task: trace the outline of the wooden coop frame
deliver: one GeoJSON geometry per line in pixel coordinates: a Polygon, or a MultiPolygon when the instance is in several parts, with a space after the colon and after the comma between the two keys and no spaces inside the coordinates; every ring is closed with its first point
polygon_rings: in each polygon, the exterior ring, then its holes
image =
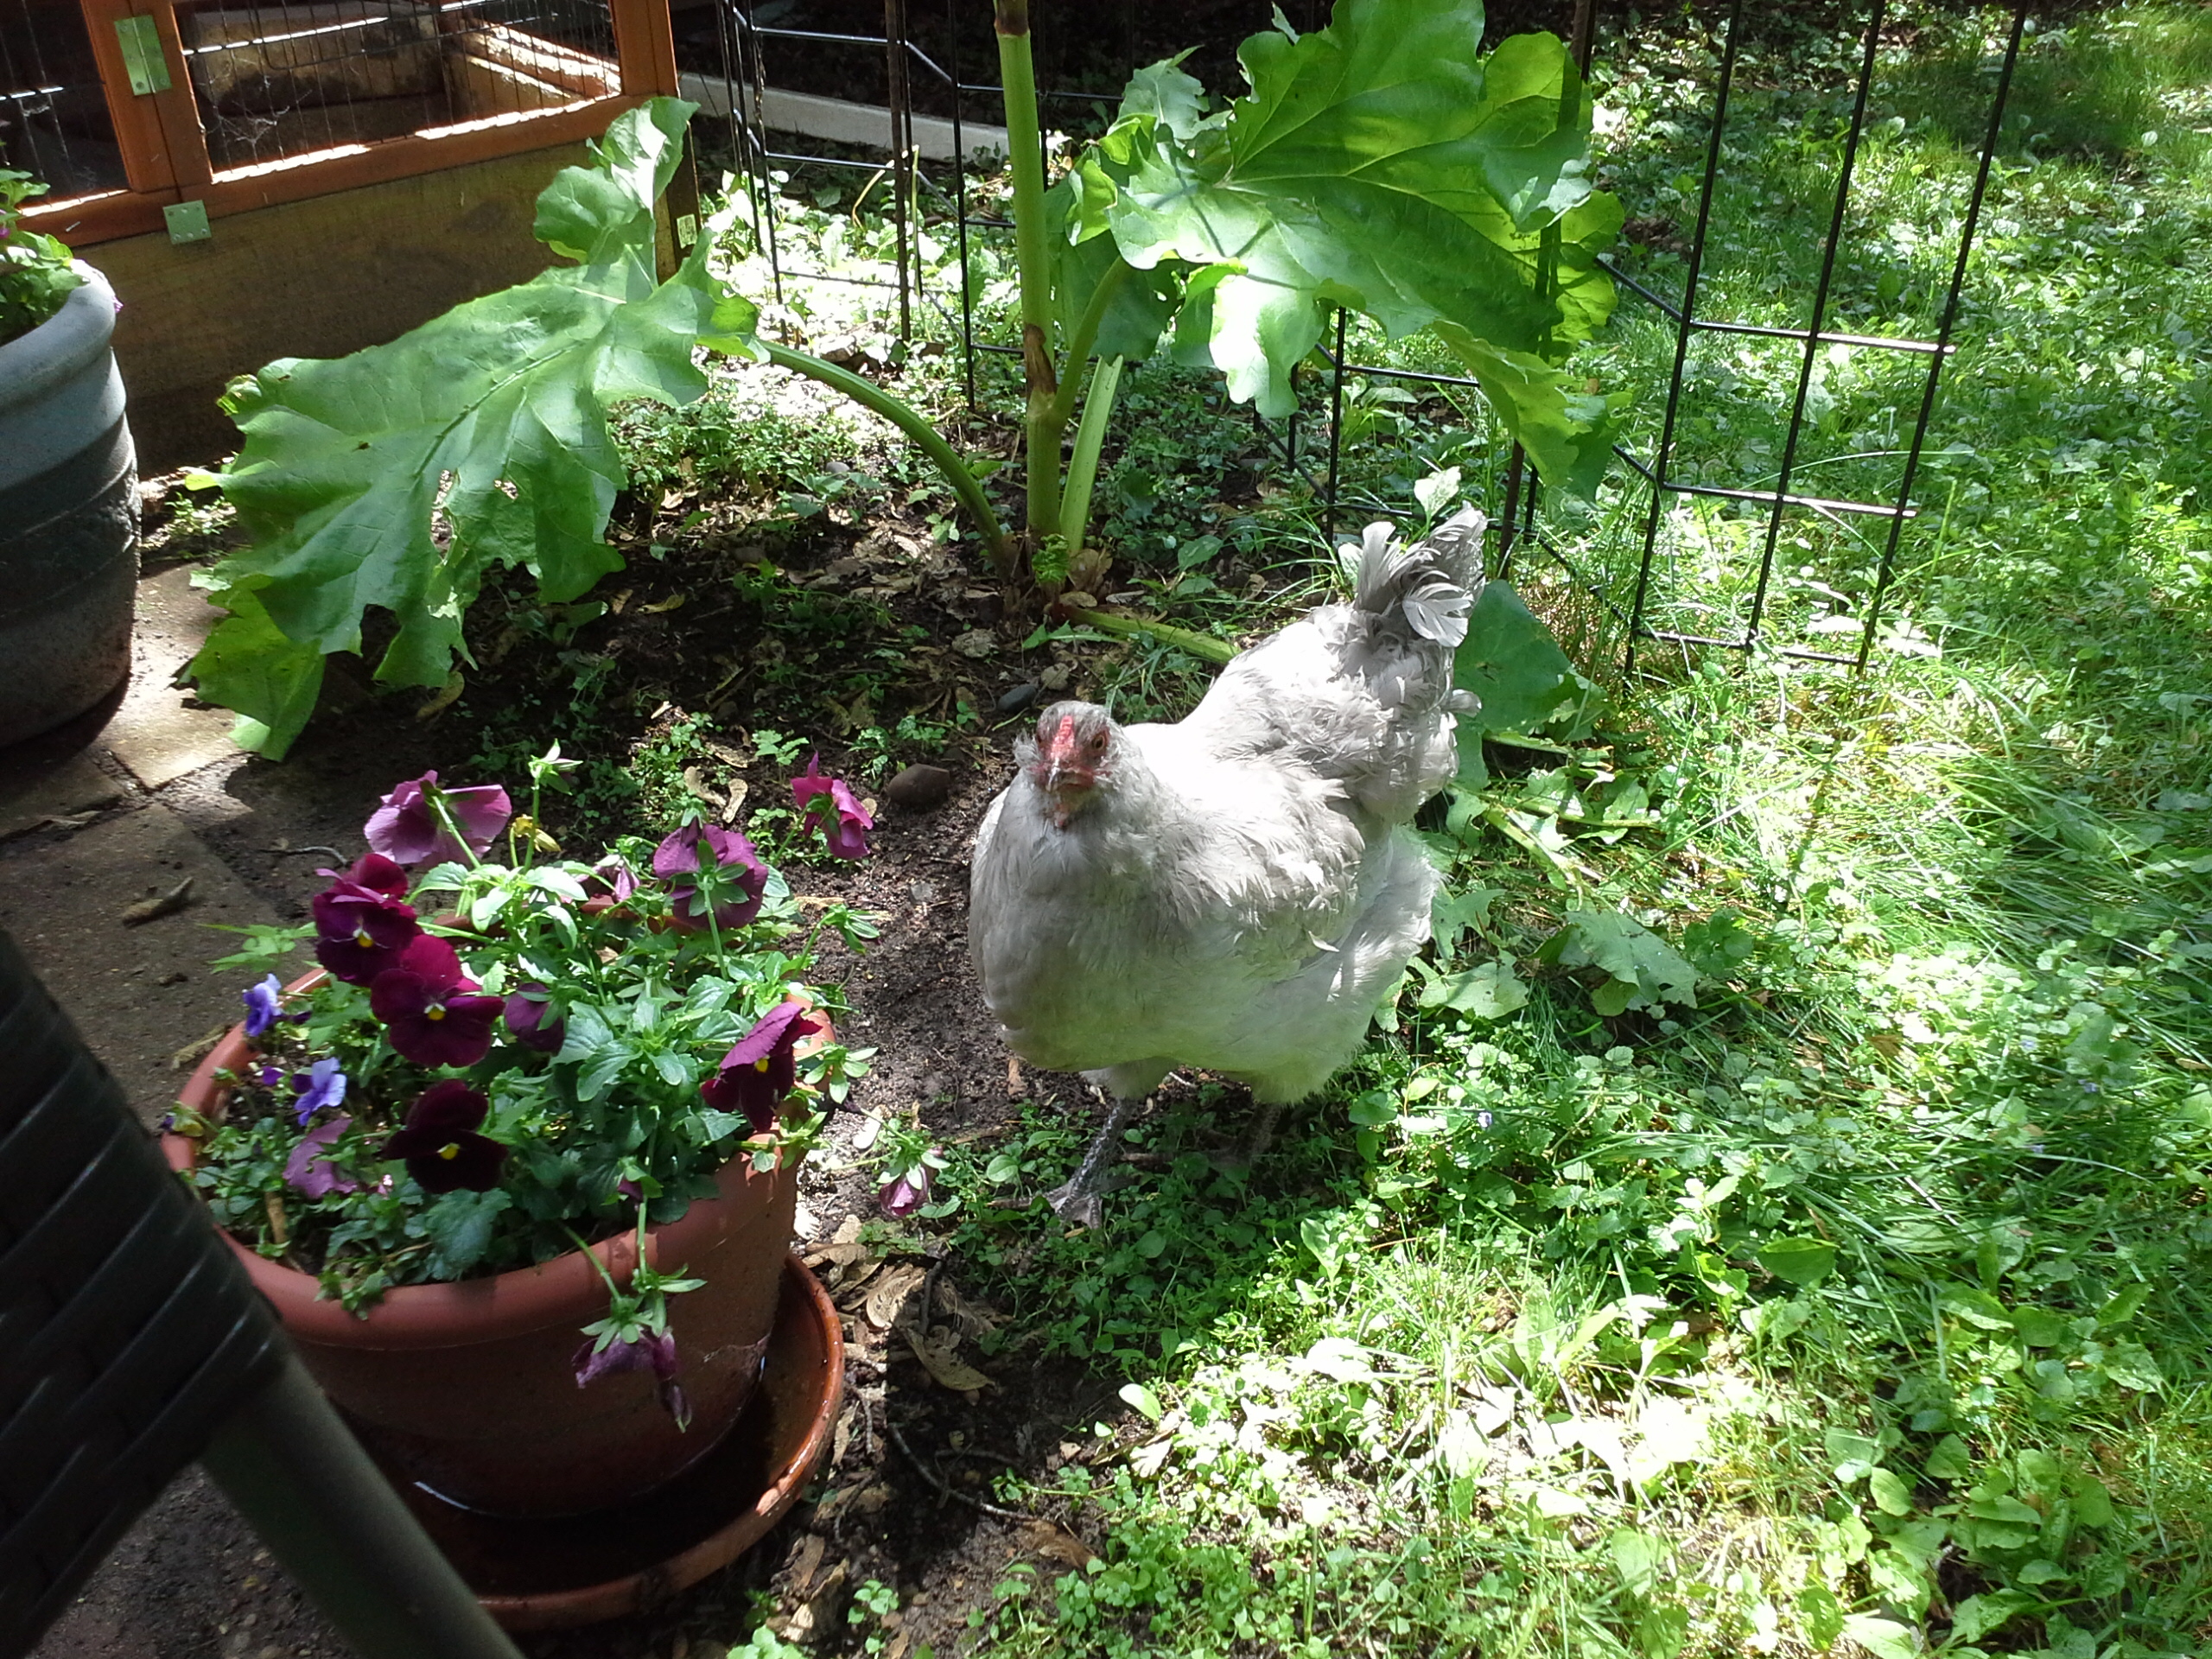
{"type": "MultiPolygon", "coordinates": [[[[196,202],[209,219],[573,143],[600,134],[615,115],[655,95],[678,92],[678,73],[666,0],[607,0],[614,49],[605,57],[499,23],[467,21],[479,0],[426,0],[414,6],[360,0],[80,0],[127,186],[29,203],[25,220],[80,248],[154,232],[186,240],[197,214],[179,218],[167,211],[196,202]],[[260,71],[291,72],[281,48],[316,35],[344,45],[398,16],[419,26],[458,119],[437,120],[386,135],[359,136],[268,157],[226,158],[211,141],[210,78],[227,59],[257,54],[260,71]]],[[[357,50],[351,60],[364,66],[389,59],[357,50]]]]}

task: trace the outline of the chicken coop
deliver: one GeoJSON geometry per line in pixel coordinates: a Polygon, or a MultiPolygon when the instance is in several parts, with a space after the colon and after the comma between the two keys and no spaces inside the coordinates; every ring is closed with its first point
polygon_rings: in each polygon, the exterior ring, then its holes
{"type": "Polygon", "coordinates": [[[280,355],[334,356],[395,335],[461,300],[528,277],[545,261],[529,231],[535,194],[624,107],[678,87],[666,0],[0,0],[0,164],[28,171],[50,186],[27,216],[100,266],[122,300],[115,346],[130,386],[142,454],[151,466],[220,454],[228,430],[213,402],[226,379],[280,355]]]}

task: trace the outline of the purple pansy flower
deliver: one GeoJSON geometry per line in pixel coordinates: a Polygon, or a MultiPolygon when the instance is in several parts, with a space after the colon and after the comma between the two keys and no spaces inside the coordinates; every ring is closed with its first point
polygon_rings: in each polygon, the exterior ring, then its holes
{"type": "Polygon", "coordinates": [[[696,879],[702,870],[712,870],[715,887],[713,915],[716,928],[731,930],[751,922],[760,911],[768,874],[746,836],[711,825],[689,825],[661,841],[653,857],[653,874],[671,884],[672,919],[679,928],[696,931],[707,927],[707,904],[696,879]],[[687,874],[694,880],[679,882],[687,874]]]}
{"type": "Polygon", "coordinates": [[[303,1126],[317,1110],[337,1106],[345,1099],[348,1082],[337,1058],[327,1058],[315,1062],[307,1071],[293,1074],[291,1086],[298,1099],[295,1103],[297,1122],[303,1126]]]}
{"type": "Polygon", "coordinates": [[[336,978],[364,985],[395,964],[399,953],[420,934],[414,908],[403,900],[406,887],[405,874],[390,860],[371,852],[343,875],[326,869],[318,873],[333,877],[333,886],[313,898],[311,907],[318,935],[315,951],[318,961],[336,978]]]}
{"type": "Polygon", "coordinates": [[[491,1047],[493,1023],[505,1010],[502,998],[478,994],[476,986],[463,975],[452,945],[436,936],[423,935],[409,944],[391,968],[378,975],[370,986],[371,1011],[385,1027],[393,1047],[404,1058],[418,1065],[465,1067],[480,1062],[491,1047]]]}
{"type": "Polygon", "coordinates": [[[743,1113],[756,1134],[773,1128],[779,1107],[796,1085],[795,1045],[800,1038],[822,1030],[802,1003],[786,1000],[766,1015],[724,1056],[716,1075],[701,1085],[701,1096],[713,1109],[743,1113]]]}
{"type": "Polygon", "coordinates": [[[902,1218],[918,1210],[929,1197],[933,1173],[926,1163],[918,1163],[912,1168],[881,1186],[879,1194],[879,1204],[884,1213],[895,1218],[902,1218]]]}
{"type": "Polygon", "coordinates": [[[440,1194],[461,1189],[485,1192],[496,1185],[509,1148],[476,1132],[488,1109],[486,1096],[461,1079],[449,1079],[430,1085],[410,1107],[404,1127],[385,1141],[377,1156],[404,1159],[409,1172],[426,1192],[440,1194]]]}
{"type": "Polygon", "coordinates": [[[674,1336],[667,1332],[656,1336],[642,1332],[632,1340],[611,1342],[602,1348],[588,1342],[577,1350],[573,1361],[580,1389],[601,1376],[632,1370],[647,1371],[657,1378],[660,1402],[681,1430],[687,1428],[691,1414],[687,1396],[675,1380],[678,1364],[674,1336]]]}
{"type": "Polygon", "coordinates": [[[523,1047],[546,1053],[558,1052],[565,1041],[565,1022],[560,1020],[546,1020],[551,992],[542,983],[534,981],[521,983],[505,999],[504,1017],[514,1040],[523,1047]]]}
{"type": "Polygon", "coordinates": [[[275,1065],[264,1065],[258,1070],[258,1079],[264,1087],[273,1089],[283,1080],[283,1075],[282,1069],[275,1065]]]}
{"type": "Polygon", "coordinates": [[[259,1038],[280,1020],[304,1020],[305,1014],[286,1015],[282,1009],[283,988],[276,976],[271,972],[261,983],[248,987],[241,995],[246,1009],[245,1033],[248,1038],[259,1038]]]}
{"type": "Polygon", "coordinates": [[[318,1127],[303,1138],[287,1162],[284,1177],[288,1184],[311,1199],[319,1199],[333,1193],[349,1194],[359,1190],[359,1184],[342,1176],[327,1154],[339,1137],[351,1127],[352,1118],[342,1116],[318,1127]]]}
{"type": "Polygon", "coordinates": [[[825,778],[819,772],[818,754],[810,755],[806,772],[791,780],[794,801],[802,814],[802,829],[820,827],[829,851],[837,857],[856,860],[868,855],[867,832],[873,829],[873,819],[843,779],[825,778]]]}
{"type": "Polygon", "coordinates": [[[507,824],[513,812],[506,791],[497,785],[441,790],[434,770],[397,785],[365,825],[364,836],[374,851],[403,865],[461,859],[462,849],[447,834],[432,806],[433,798],[441,798],[457,830],[471,849],[480,854],[507,824]]]}

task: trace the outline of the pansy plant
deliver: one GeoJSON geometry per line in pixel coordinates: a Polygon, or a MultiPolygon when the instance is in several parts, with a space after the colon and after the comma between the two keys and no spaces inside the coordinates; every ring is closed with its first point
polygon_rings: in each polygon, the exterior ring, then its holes
{"type": "MultiPolygon", "coordinates": [[[[310,924],[283,935],[261,928],[232,962],[263,975],[242,994],[255,1060],[235,1074],[223,1117],[211,1124],[180,1112],[175,1127],[203,1139],[194,1178],[222,1224],[263,1251],[321,1275],[325,1292],[358,1311],[390,1287],[461,1279],[525,1267],[628,1229],[674,1220],[739,1156],[766,1170],[800,1155],[870,1058],[828,1039],[836,991],[808,983],[817,939],[834,931],[857,953],[875,931],[868,918],[838,904],[803,909],[742,833],[694,821],[655,843],[628,837],[588,862],[567,861],[537,824],[542,789],[566,767],[556,749],[533,764],[528,813],[495,785],[448,786],[433,772],[396,786],[366,823],[367,850],[313,899],[310,924]],[[310,990],[286,990],[279,958],[306,943],[327,976],[310,990]]],[[[678,1270],[613,1287],[610,1318],[593,1324],[576,1366],[580,1383],[623,1368],[651,1371],[672,1415],[685,1412],[665,1298],[690,1286],[678,1270]]],[[[824,830],[853,798],[840,780],[823,779],[824,830]]]]}

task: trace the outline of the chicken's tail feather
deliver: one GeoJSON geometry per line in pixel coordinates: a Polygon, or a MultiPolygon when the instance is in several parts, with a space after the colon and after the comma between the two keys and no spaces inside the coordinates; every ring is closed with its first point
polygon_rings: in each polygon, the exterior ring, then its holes
{"type": "Polygon", "coordinates": [[[1481,510],[1469,506],[1411,545],[1395,543],[1388,521],[1367,525],[1360,546],[1342,550],[1347,565],[1356,562],[1355,608],[1387,626],[1400,626],[1408,634],[1455,649],[1465,636],[1469,612],[1483,582],[1481,539],[1488,523],[1481,510]]]}

